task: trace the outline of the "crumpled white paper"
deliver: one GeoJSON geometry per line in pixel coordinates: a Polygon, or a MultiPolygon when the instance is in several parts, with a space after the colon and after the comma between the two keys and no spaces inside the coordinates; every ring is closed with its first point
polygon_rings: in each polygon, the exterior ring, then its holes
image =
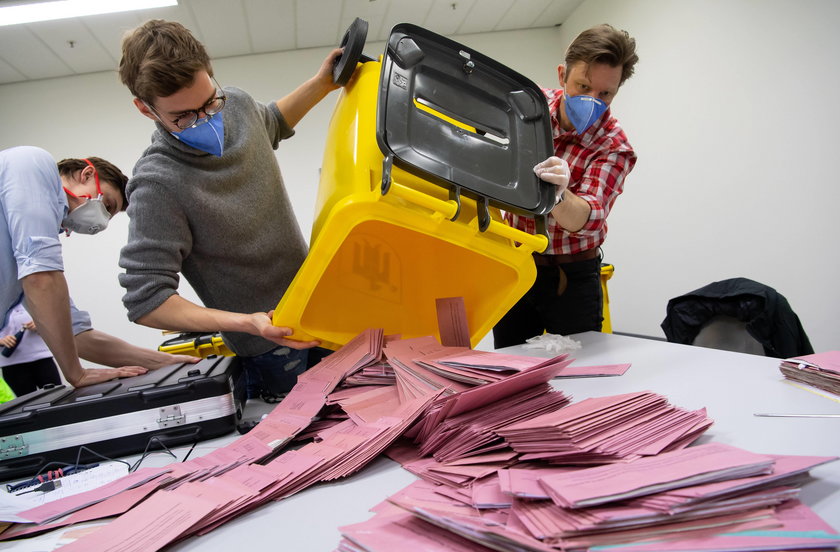
{"type": "Polygon", "coordinates": [[[582,344],[575,340],[565,336],[557,334],[550,334],[546,333],[526,340],[526,344],[522,348],[531,349],[544,349],[549,352],[560,354],[573,351],[581,348],[582,344]]]}

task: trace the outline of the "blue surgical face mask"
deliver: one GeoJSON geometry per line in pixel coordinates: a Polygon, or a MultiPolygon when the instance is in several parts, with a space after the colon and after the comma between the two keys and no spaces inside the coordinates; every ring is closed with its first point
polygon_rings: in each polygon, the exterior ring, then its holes
{"type": "Polygon", "coordinates": [[[605,102],[587,95],[569,96],[564,91],[565,101],[565,108],[566,114],[576,130],[578,134],[583,134],[606,110],[608,106],[605,102]]]}
{"type": "Polygon", "coordinates": [[[220,157],[223,154],[224,134],[223,111],[212,116],[208,116],[198,120],[197,125],[183,130],[179,132],[170,133],[179,140],[192,147],[220,157]]]}

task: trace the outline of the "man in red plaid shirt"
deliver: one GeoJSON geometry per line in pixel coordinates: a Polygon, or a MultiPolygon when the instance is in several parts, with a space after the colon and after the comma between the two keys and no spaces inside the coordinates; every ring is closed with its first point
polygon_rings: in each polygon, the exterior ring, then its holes
{"type": "MultiPolygon", "coordinates": [[[[636,156],[617,120],[611,114],[609,106],[624,81],[632,75],[638,58],[635,52],[635,40],[625,32],[604,24],[584,31],[572,43],[566,52],[565,65],[557,66],[561,89],[544,89],[550,108],[555,155],[535,167],[535,173],[544,181],[555,184],[558,202],[548,217],[549,246],[543,254],[534,254],[538,277],[533,286],[493,329],[496,348],[524,343],[526,339],[546,332],[564,335],[601,328],[603,303],[600,281],[600,247],[607,233],[606,219],[616,199],[622,193],[624,180],[635,165],[636,156]]],[[[506,217],[513,227],[535,234],[534,219],[507,213],[506,217]]]]}

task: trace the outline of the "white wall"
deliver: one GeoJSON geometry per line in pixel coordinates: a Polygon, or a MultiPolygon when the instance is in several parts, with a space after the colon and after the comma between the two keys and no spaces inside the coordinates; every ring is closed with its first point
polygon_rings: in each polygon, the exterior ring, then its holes
{"type": "Polygon", "coordinates": [[[610,232],[605,245],[606,259],[617,267],[609,286],[614,330],[660,336],[667,300],[716,280],[744,276],[771,286],[784,295],[798,314],[816,350],[840,349],[837,313],[840,303],[838,239],[840,235],[840,182],[836,170],[840,114],[834,105],[834,91],[840,87],[840,33],[836,32],[840,3],[833,0],[586,0],[561,27],[561,43],[565,45],[582,29],[605,21],[635,36],[640,59],[635,76],[626,82],[612,106],[638,153],[639,161],[609,219],[610,232]]]}
{"type": "MultiPolygon", "coordinates": [[[[51,152],[56,159],[96,155],[115,162],[127,175],[148,143],[154,124],[138,113],[131,103],[131,97],[114,72],[0,86],[0,149],[23,144],[37,145],[51,152]]],[[[113,219],[105,232],[96,236],[73,235],[63,239],[66,274],[72,295],[78,306],[91,312],[95,327],[142,346],[155,347],[164,339],[159,331],[129,323],[120,299],[123,292],[117,281],[119,251],[126,241],[128,220],[124,213],[113,219]]],[[[326,129],[338,93],[334,93],[316,107],[297,127],[294,138],[281,143],[277,156],[304,235],[309,235],[314,217],[314,206],[326,129]]],[[[328,47],[298,51],[214,60],[213,65],[219,84],[242,87],[260,101],[270,101],[284,95],[313,74],[329,52],[328,47]]],[[[563,47],[558,41],[559,30],[550,28],[458,37],[459,41],[512,66],[537,82],[551,83],[555,73],[556,60],[563,47]],[[520,59],[522,50],[530,53],[526,59],[520,59]]],[[[384,43],[369,43],[365,48],[366,55],[377,56],[384,50],[384,43]]],[[[181,294],[197,302],[193,291],[182,281],[181,294]]]]}
{"type": "MultiPolygon", "coordinates": [[[[840,348],[834,320],[840,297],[834,276],[840,272],[840,256],[835,252],[840,223],[835,213],[840,200],[833,168],[839,115],[830,103],[839,84],[840,37],[833,27],[840,14],[840,3],[830,0],[586,0],[561,28],[464,36],[456,39],[520,71],[543,86],[556,84],[555,68],[568,42],[583,28],[605,21],[629,31],[637,40],[641,62],[612,105],[640,157],[613,212],[604,252],[617,269],[609,285],[614,330],[660,337],[667,300],[716,280],[743,275],[772,286],[785,295],[799,315],[817,351],[840,348]]],[[[114,72],[29,83],[0,86],[0,148],[21,144],[41,145],[57,157],[99,155],[115,162],[128,173],[147,142],[153,125],[136,113],[114,72]]],[[[160,332],[128,324],[119,299],[117,257],[126,238],[127,218],[120,214],[102,236],[74,236],[64,241],[68,278],[76,303],[91,311],[96,326],[144,346],[156,346],[161,340],[160,332]]],[[[218,60],[213,63],[220,83],[239,86],[265,102],[286,93],[313,73],[328,49],[311,50],[218,60]]],[[[278,157],[304,233],[310,231],[325,130],[336,95],[322,102],[298,127],[296,136],[280,146],[278,157]]],[[[365,53],[375,56],[382,51],[382,43],[367,45],[365,53]]]]}

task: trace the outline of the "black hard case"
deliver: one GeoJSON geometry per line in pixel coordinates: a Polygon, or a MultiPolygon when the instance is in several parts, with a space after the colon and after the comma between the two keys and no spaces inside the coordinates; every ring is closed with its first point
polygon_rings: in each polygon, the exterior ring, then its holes
{"type": "MultiPolygon", "coordinates": [[[[237,385],[240,373],[239,360],[235,357],[208,357],[195,364],[177,364],[130,378],[115,380],[77,389],[67,386],[59,386],[38,390],[0,405],[0,481],[36,474],[51,462],[67,463],[100,461],[98,454],[111,458],[162,448],[220,436],[232,432],[241,416],[243,398],[237,385]]],[[[59,464],[46,469],[58,469],[59,464]]]]}

